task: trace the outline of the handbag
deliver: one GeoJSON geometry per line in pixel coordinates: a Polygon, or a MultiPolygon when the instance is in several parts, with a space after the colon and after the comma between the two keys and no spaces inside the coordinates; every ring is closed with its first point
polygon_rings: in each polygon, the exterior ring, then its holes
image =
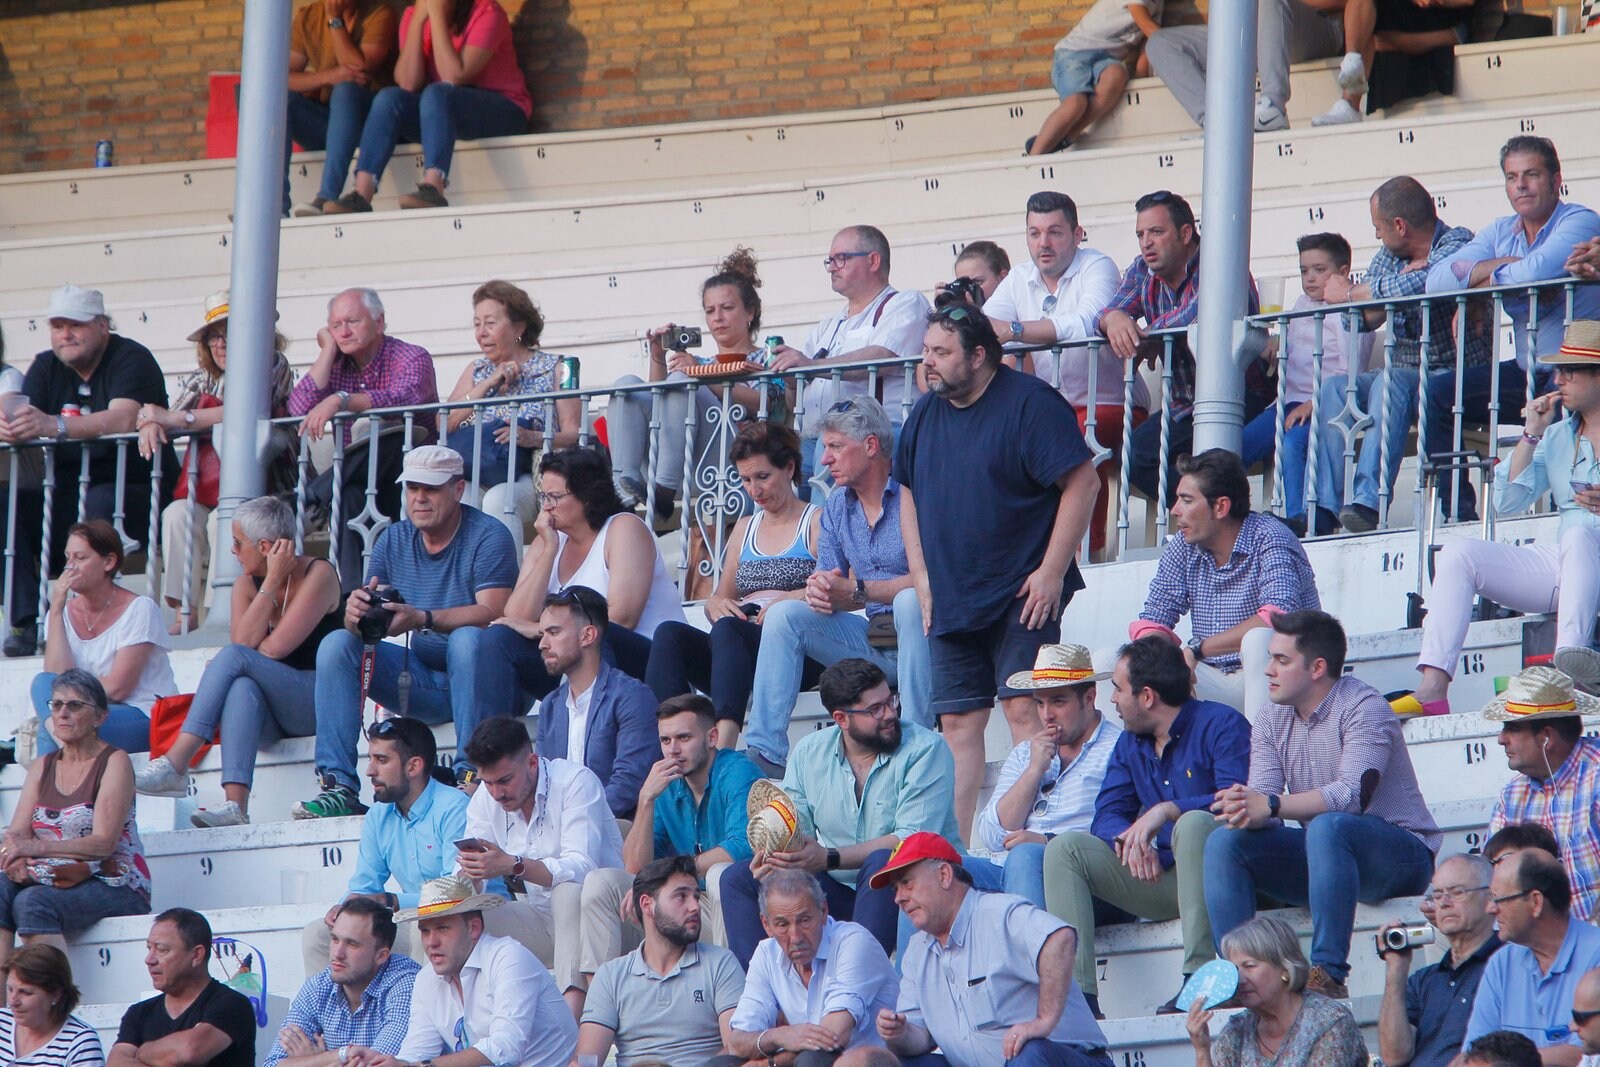
{"type": "MultiPolygon", "coordinates": [[[[165,754],[176,740],[191,708],[194,694],[158,697],[150,709],[150,739],[149,752],[152,759],[165,754]]],[[[217,736],[203,744],[190,762],[190,767],[196,767],[203,757],[220,738],[220,731],[217,736]]]]}
{"type": "MultiPolygon", "coordinates": [[[[199,465],[199,472],[195,498],[197,503],[208,508],[216,508],[219,500],[220,480],[220,457],[208,434],[192,436],[186,449],[183,463],[173,494],[174,499],[188,499],[189,474],[192,464],[197,461],[199,465]]],[[[199,394],[193,409],[203,409],[222,405],[222,399],[210,394],[199,394]]]]}
{"type": "Polygon", "coordinates": [[[893,613],[888,611],[877,614],[868,620],[867,642],[870,647],[882,649],[898,649],[898,636],[893,613]]]}
{"type": "Polygon", "coordinates": [[[18,880],[7,871],[7,875],[18,886],[36,885],[60,889],[69,889],[84,883],[94,876],[94,870],[88,862],[41,858],[27,862],[23,880],[18,880]]]}

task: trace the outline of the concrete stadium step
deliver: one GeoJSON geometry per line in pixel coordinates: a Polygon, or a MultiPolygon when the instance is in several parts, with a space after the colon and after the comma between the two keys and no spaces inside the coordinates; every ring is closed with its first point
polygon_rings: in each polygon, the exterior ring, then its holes
{"type": "MultiPolygon", "coordinates": [[[[249,826],[155,832],[143,835],[145,854],[152,872],[153,912],[180,905],[209,913],[215,909],[260,905],[299,904],[342,894],[356,870],[361,821],[359,817],[335,819],[265,822],[249,826]]],[[[140,797],[141,806],[153,799],[140,797]]]]}
{"type": "MultiPolygon", "coordinates": [[[[695,189],[719,180],[759,182],[774,174],[800,174],[810,178],[852,173],[870,168],[917,166],[1016,153],[1056,102],[1052,92],[1045,90],[851,111],[506,138],[460,145],[449,195],[460,206],[671,188],[695,189]]],[[[0,236],[17,237],[75,232],[110,233],[225,219],[233,204],[233,160],[213,160],[95,170],[52,172],[0,179],[0,236]]],[[[1586,99],[1600,84],[1592,39],[1572,37],[1462,46],[1456,49],[1456,94],[1403,104],[1384,115],[1434,114],[1505,105],[1518,99],[1586,99]]],[[[1124,104],[1081,140],[1093,148],[1181,136],[1195,131],[1188,118],[1158,78],[1131,81],[1124,104]]],[[[1335,61],[1322,60],[1293,67],[1289,114],[1298,129],[1333,100],[1335,61]]],[[[415,146],[400,146],[377,206],[388,210],[420,171],[420,152],[415,146]]],[[[321,152],[297,155],[292,174],[295,200],[311,200],[320,181],[321,152]]]]}

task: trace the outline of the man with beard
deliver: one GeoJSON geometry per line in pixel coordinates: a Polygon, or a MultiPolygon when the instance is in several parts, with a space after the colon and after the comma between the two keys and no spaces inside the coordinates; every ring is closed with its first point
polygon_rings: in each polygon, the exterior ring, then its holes
{"type": "MultiPolygon", "coordinates": [[[[872,932],[887,953],[895,950],[897,913],[891,893],[869,889],[866,879],[886,862],[892,849],[911,832],[928,830],[959,841],[953,806],[954,765],[949,749],[934,731],[901,720],[898,698],[892,693],[882,670],[865,660],[845,658],[827,669],[819,680],[818,693],[836,725],[807,735],[793,749],[781,786],[793,803],[797,820],[795,842],[788,851],[759,852],[725,871],[720,886],[729,947],[747,969],[763,933],[758,902],[759,881],[774,870],[798,870],[820,875],[830,914],[857,922],[872,932]]],[[[999,871],[991,864],[980,864],[992,871],[989,888],[999,888],[999,871]]]]}
{"type": "Polygon", "coordinates": [[[420,967],[414,959],[392,952],[397,928],[389,908],[367,897],[351,897],[338,907],[331,934],[329,967],[307,979],[297,995],[263,1067],[339,1067],[352,1061],[363,1062],[369,1054],[396,1054],[404,1040],[413,984],[420,967]]]}
{"type": "Polygon", "coordinates": [[[733,1013],[744,987],[744,974],[729,950],[701,942],[701,905],[694,857],[678,854],[648,863],[633,882],[633,905],[644,925],[645,941],[631,954],[605,963],[595,974],[581,1018],[577,1054],[603,1064],[615,1042],[619,1067],[646,1061],[683,1065],[707,1063],[726,1046],[733,1013]]]}
{"type": "Polygon", "coordinates": [[[536,749],[544,757],[563,759],[588,767],[604,785],[608,805],[616,817],[632,819],[655,746],[656,699],[649,687],[602,660],[601,651],[608,623],[608,606],[604,596],[586,586],[571,586],[547,597],[540,620],[540,654],[546,670],[562,682],[539,704],[536,749]]]}
{"type": "Polygon", "coordinates": [[[902,487],[900,517],[904,544],[930,642],[931,706],[955,759],[955,813],[963,841],[970,833],[984,771],[984,734],[997,694],[1008,721],[1013,745],[1020,744],[1042,728],[1030,692],[1009,688],[1009,676],[1030,668],[1041,645],[1060,642],[1060,613],[1084,583],[1074,557],[1087,531],[1099,483],[1070,402],[1043,381],[1002,366],[1000,343],[988,318],[970,307],[951,305],[930,315],[923,362],[931,392],[918,402],[898,439],[893,474],[902,487]]]}

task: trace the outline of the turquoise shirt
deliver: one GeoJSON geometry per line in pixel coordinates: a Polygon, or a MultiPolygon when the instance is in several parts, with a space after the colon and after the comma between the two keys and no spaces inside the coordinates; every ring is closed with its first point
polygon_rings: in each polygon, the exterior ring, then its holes
{"type": "MultiPolygon", "coordinates": [[[[895,752],[878,754],[857,800],[855,775],[844,753],[841,728],[836,726],[806,735],[793,749],[782,785],[797,804],[801,828],[825,847],[841,848],[890,834],[902,839],[917,831],[934,831],[958,847],[961,839],[953,807],[954,759],[947,745],[935,731],[902,720],[902,740],[895,752]]],[[[845,885],[855,886],[855,871],[828,872],[845,885]]]]}
{"type": "MultiPolygon", "coordinates": [[[[422,883],[454,872],[457,855],[454,842],[465,837],[468,797],[460,790],[431,779],[408,813],[403,815],[395,804],[375,803],[363,819],[356,870],[350,881],[349,892],[363,894],[385,892],[391,877],[397,887],[396,895],[399,908],[416,908],[422,883]]],[[[502,879],[494,879],[485,884],[485,891],[507,897],[502,879]]]]}
{"type": "Polygon", "coordinates": [[[735,863],[752,857],[747,833],[748,821],[746,802],[752,784],[763,776],[760,771],[742,751],[718,749],[712,761],[705,792],[697,808],[689,785],[680,778],[670,783],[653,805],[654,853],[656,858],[674,855],[695,855],[720,847],[726,849],[735,863]]]}

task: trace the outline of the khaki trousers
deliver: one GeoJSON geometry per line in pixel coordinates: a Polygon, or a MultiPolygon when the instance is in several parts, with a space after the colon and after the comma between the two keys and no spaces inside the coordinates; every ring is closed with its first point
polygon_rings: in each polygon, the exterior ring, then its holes
{"type": "MultiPolygon", "coordinates": [[[[635,876],[620,868],[600,868],[590,873],[583,885],[581,907],[581,945],[579,953],[579,968],[585,976],[594,974],[601,965],[636,948],[643,941],[643,929],[636,923],[623,921],[620,915],[620,904],[633,887],[635,876]]],[[[726,936],[716,890],[723,872],[730,864],[717,864],[708,871],[705,880],[707,888],[701,892],[702,918],[701,940],[726,947],[726,936]]]]}
{"type": "Polygon", "coordinates": [[[1184,953],[1183,974],[1190,974],[1215,956],[1211,929],[1203,889],[1204,850],[1207,837],[1218,825],[1209,810],[1189,811],[1178,820],[1172,835],[1175,864],[1153,883],[1135,879],[1103,840],[1085,832],[1060,833],[1044,850],[1045,890],[1048,910],[1074,927],[1079,937],[1075,975],[1085,994],[1098,995],[1095,950],[1094,898],[1098,898],[1138,917],[1160,921],[1181,918],[1184,953]]]}

